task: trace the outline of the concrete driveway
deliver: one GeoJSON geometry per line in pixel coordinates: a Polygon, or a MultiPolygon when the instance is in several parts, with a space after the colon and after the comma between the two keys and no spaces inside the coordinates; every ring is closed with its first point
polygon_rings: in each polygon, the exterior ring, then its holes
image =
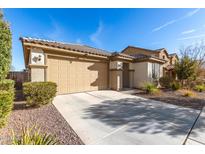
{"type": "Polygon", "coordinates": [[[79,136],[83,140],[85,144],[104,144],[108,145],[113,144],[158,144],[183,144],[192,126],[200,111],[192,109],[186,108],[151,100],[146,99],[131,95],[109,90],[98,91],[79,93],[57,96],[54,100],[54,104],[59,111],[79,136]]]}

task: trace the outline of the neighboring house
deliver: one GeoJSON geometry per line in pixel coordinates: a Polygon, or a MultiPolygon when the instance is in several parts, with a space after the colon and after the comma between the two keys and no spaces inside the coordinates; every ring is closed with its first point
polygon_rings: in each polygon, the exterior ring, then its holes
{"type": "Polygon", "coordinates": [[[75,44],[71,44],[32,38],[23,37],[19,39],[22,41],[24,53],[24,57],[26,68],[28,68],[30,72],[30,77],[31,81],[52,81],[57,83],[58,87],[58,94],[62,94],[96,90],[110,89],[119,90],[125,88],[135,88],[142,87],[144,83],[152,81],[156,78],[162,77],[164,69],[172,65],[175,61],[176,55],[170,56],[164,48],[157,51],[127,46],[121,53],[107,51],[83,45],[75,44]]]}

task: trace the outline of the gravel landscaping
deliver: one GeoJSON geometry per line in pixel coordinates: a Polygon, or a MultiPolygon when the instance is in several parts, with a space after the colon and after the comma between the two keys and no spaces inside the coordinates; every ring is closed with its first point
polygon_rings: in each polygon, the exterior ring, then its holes
{"type": "Polygon", "coordinates": [[[18,135],[23,126],[28,126],[32,127],[35,123],[38,127],[40,127],[42,132],[45,132],[54,135],[60,143],[58,144],[75,145],[84,144],[81,140],[65,120],[57,110],[53,104],[46,105],[39,108],[29,108],[25,106],[25,101],[19,101],[21,102],[16,102],[15,101],[13,110],[9,118],[9,120],[7,126],[0,130],[0,144],[11,144],[11,130],[14,130],[17,134],[18,135]]]}
{"type": "Polygon", "coordinates": [[[192,97],[185,97],[181,95],[179,91],[166,90],[162,89],[161,89],[160,93],[155,95],[148,94],[141,90],[136,90],[138,91],[134,94],[141,97],[142,97],[159,101],[163,101],[161,102],[172,104],[195,109],[201,110],[202,108],[205,104],[205,93],[203,92],[195,92],[196,94],[196,96],[192,97]]]}

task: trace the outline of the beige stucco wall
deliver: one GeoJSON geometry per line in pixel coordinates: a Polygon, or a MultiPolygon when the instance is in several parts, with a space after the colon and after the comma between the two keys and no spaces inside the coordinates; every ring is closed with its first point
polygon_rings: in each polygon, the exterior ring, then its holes
{"type": "Polygon", "coordinates": [[[123,81],[122,78],[123,77],[122,70],[114,70],[110,71],[110,88],[114,90],[121,90],[122,88],[123,81]]]}
{"type": "Polygon", "coordinates": [[[29,61],[30,71],[31,82],[40,81],[45,81],[45,58],[44,51],[42,49],[34,48],[32,49],[31,49],[29,61]]]}
{"type": "Polygon", "coordinates": [[[110,65],[109,63],[110,69],[122,69],[123,67],[123,62],[119,61],[110,61],[110,65]]]}
{"type": "Polygon", "coordinates": [[[117,90],[118,90],[122,89],[123,81],[123,74],[122,70],[123,66],[123,62],[119,61],[110,61],[109,67],[110,71],[109,76],[110,83],[109,81],[110,86],[109,84],[110,89],[117,90]]]}
{"type": "Polygon", "coordinates": [[[42,81],[44,81],[45,77],[44,76],[45,72],[44,74],[44,68],[32,67],[30,71],[31,71],[31,82],[42,81]]]}
{"type": "Polygon", "coordinates": [[[139,63],[135,63],[133,64],[134,72],[133,71],[134,76],[134,80],[133,84],[135,88],[138,88],[143,87],[144,83],[149,81],[148,76],[148,62],[141,62],[139,63]]]}

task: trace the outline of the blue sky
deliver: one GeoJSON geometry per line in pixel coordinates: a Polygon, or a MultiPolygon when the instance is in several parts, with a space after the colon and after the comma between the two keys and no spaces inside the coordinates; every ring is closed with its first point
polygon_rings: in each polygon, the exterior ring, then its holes
{"type": "Polygon", "coordinates": [[[205,39],[205,9],[3,9],[6,20],[10,22],[13,38],[13,43],[12,50],[13,54],[12,63],[16,70],[20,70],[24,68],[23,50],[19,38],[21,36],[27,36],[64,42],[84,44],[111,51],[117,51],[119,52],[129,45],[153,49],[166,48],[169,53],[177,52],[182,46],[186,46],[198,43],[205,39]]]}

